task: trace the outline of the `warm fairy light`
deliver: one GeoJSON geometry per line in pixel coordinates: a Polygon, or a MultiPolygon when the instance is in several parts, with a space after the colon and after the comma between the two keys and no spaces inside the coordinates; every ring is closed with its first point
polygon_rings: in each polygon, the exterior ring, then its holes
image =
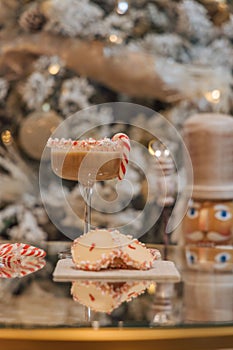
{"type": "Polygon", "coordinates": [[[8,145],[12,144],[13,139],[10,130],[6,130],[2,132],[1,135],[2,142],[6,145],[8,145]]]}
{"type": "Polygon", "coordinates": [[[122,15],[123,15],[128,11],[129,5],[127,1],[119,0],[117,4],[116,10],[117,14],[122,15]]]}
{"type": "Polygon", "coordinates": [[[152,295],[155,294],[156,290],[156,284],[155,283],[151,283],[149,287],[147,289],[148,294],[152,295]]]}
{"type": "Polygon", "coordinates": [[[167,158],[170,154],[170,151],[167,149],[164,150],[164,154],[167,158]]]}
{"type": "Polygon", "coordinates": [[[206,100],[212,103],[219,103],[221,95],[221,94],[220,90],[216,89],[214,89],[214,90],[206,92],[205,95],[206,100]]]}
{"type": "Polygon", "coordinates": [[[111,43],[120,44],[122,43],[122,38],[121,38],[115,34],[111,34],[109,37],[109,40],[111,43]]]}
{"type": "Polygon", "coordinates": [[[218,100],[220,97],[220,91],[218,90],[213,90],[212,92],[212,96],[213,100],[218,100]]]}
{"type": "Polygon", "coordinates": [[[42,106],[43,113],[44,112],[49,112],[51,108],[50,104],[48,103],[44,103],[42,106]]]}
{"type": "Polygon", "coordinates": [[[111,34],[109,37],[109,40],[112,42],[116,42],[118,38],[115,34],[111,34]]]}
{"type": "Polygon", "coordinates": [[[61,66],[57,63],[55,64],[51,64],[48,68],[49,73],[53,75],[54,75],[58,74],[61,68],[61,66]]]}
{"type": "Polygon", "coordinates": [[[156,150],[154,153],[155,156],[159,158],[161,155],[162,154],[160,150],[156,150]]]}

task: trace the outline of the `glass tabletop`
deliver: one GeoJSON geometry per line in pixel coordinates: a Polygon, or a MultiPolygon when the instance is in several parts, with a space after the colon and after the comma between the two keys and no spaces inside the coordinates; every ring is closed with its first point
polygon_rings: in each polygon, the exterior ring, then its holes
{"type": "MultiPolygon", "coordinates": [[[[70,242],[45,242],[41,246],[47,253],[43,264],[37,264],[22,275],[17,277],[11,276],[3,276],[0,281],[0,328],[24,329],[53,328],[91,328],[98,329],[104,327],[157,329],[158,328],[169,328],[212,327],[233,326],[233,279],[232,271],[217,273],[190,270],[186,263],[184,248],[176,246],[169,246],[166,254],[169,261],[173,261],[181,276],[181,281],[176,283],[166,282],[158,282],[154,280],[120,280],[116,281],[100,280],[76,280],[64,282],[56,282],[53,278],[53,273],[58,260],[59,252],[70,246],[70,242]]],[[[164,246],[154,246],[161,251],[162,257],[164,252],[164,246]]]]}

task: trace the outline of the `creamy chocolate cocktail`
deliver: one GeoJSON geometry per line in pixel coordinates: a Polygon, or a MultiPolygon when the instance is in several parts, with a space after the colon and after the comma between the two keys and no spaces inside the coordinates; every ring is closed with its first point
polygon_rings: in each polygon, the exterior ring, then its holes
{"type": "Polygon", "coordinates": [[[120,152],[93,151],[89,152],[75,150],[71,150],[67,152],[56,150],[52,150],[52,168],[55,174],[65,179],[72,180],[78,180],[82,183],[85,179],[85,175],[90,176],[94,181],[107,180],[112,179],[118,176],[119,169],[121,156],[120,152]]]}
{"type": "Polygon", "coordinates": [[[104,139],[98,140],[91,139],[79,141],[50,139],[47,146],[51,147],[51,163],[54,173],[58,176],[64,179],[78,181],[85,185],[91,184],[96,181],[102,181],[112,179],[118,177],[122,155],[122,149],[121,144],[117,141],[113,141],[105,137],[104,139]]]}

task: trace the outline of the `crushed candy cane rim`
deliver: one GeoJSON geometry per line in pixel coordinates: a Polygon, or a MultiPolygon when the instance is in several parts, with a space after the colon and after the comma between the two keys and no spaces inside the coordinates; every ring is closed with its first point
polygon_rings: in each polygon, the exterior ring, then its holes
{"type": "Polygon", "coordinates": [[[75,151],[120,151],[122,147],[121,148],[121,144],[118,140],[114,140],[106,137],[98,140],[91,138],[83,140],[76,140],[61,138],[62,139],[54,138],[49,138],[47,142],[47,147],[51,148],[51,149],[75,151]]]}

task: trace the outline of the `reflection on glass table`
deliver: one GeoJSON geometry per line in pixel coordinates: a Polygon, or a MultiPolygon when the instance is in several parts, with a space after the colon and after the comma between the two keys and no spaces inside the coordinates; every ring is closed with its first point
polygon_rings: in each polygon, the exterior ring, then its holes
{"type": "Polygon", "coordinates": [[[21,278],[33,273],[41,269],[45,266],[46,262],[43,258],[27,257],[25,257],[21,260],[17,260],[13,261],[7,260],[9,259],[0,258],[0,278],[9,279],[17,278],[21,278]]]}
{"type": "MultiPolygon", "coordinates": [[[[72,282],[71,293],[73,300],[77,302],[82,305],[86,306],[90,311],[99,312],[103,312],[110,315],[114,311],[112,310],[118,309],[121,304],[125,302],[128,303],[132,300],[143,294],[147,290],[154,290],[155,286],[155,282],[151,281],[114,281],[86,280],[76,280],[72,282]]],[[[87,320],[91,321],[91,314],[89,314],[87,320]]]]}
{"type": "MultiPolygon", "coordinates": [[[[0,285],[0,327],[24,328],[53,327],[97,327],[137,327],[154,328],[167,326],[172,327],[189,327],[193,325],[210,326],[233,326],[233,309],[232,305],[233,285],[232,270],[225,273],[202,272],[189,269],[186,262],[185,251],[180,247],[168,246],[168,259],[174,261],[182,276],[182,281],[174,284],[168,283],[165,288],[155,281],[126,281],[116,284],[105,284],[100,282],[96,284],[75,281],[72,286],[72,282],[54,282],[52,276],[57,260],[57,255],[61,248],[69,248],[69,242],[47,242],[43,247],[47,253],[46,259],[46,265],[22,278],[2,278],[0,285]],[[98,294],[107,305],[100,307],[96,304],[98,294]],[[86,308],[94,303],[91,317],[87,318],[86,308]],[[165,321],[159,317],[160,311],[167,316],[165,321]]],[[[161,251],[163,255],[163,246],[156,246],[161,251]]]]}
{"type": "Polygon", "coordinates": [[[13,278],[20,278],[32,273],[36,272],[44,267],[46,263],[44,259],[46,254],[44,250],[27,244],[19,243],[5,243],[0,245],[0,278],[12,279],[13,278]]]}

